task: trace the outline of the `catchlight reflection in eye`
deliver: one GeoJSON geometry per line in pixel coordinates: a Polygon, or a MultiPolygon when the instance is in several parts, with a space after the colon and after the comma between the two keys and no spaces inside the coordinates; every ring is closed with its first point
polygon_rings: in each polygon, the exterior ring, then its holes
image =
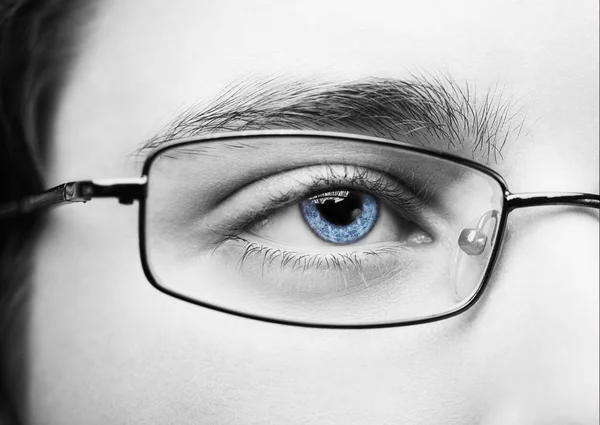
{"type": "Polygon", "coordinates": [[[377,219],[379,208],[377,200],[372,196],[354,191],[342,190],[322,193],[301,202],[300,206],[304,220],[315,234],[324,240],[338,244],[347,244],[355,242],[361,239],[371,230],[377,219]]]}

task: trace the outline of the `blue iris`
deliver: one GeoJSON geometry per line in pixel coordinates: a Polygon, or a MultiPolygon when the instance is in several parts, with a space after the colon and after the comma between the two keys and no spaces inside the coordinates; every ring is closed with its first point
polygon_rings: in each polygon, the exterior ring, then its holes
{"type": "Polygon", "coordinates": [[[377,220],[379,207],[377,200],[373,196],[355,191],[337,190],[319,194],[301,202],[300,207],[304,220],[310,228],[317,236],[326,241],[338,244],[349,244],[357,241],[367,235],[377,220]]]}

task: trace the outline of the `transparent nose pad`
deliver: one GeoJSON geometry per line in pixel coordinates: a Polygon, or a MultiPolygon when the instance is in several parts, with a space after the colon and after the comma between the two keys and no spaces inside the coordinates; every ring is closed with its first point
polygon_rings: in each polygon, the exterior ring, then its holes
{"type": "Polygon", "coordinates": [[[486,259],[490,256],[481,256],[486,250],[486,246],[493,246],[497,226],[499,222],[499,212],[494,209],[485,213],[478,221],[476,226],[472,228],[466,228],[461,231],[458,240],[458,245],[454,251],[454,262],[455,266],[453,271],[454,295],[456,301],[461,302],[467,299],[475,290],[481,282],[487,262],[486,259]]]}
{"type": "Polygon", "coordinates": [[[481,255],[485,250],[488,239],[486,231],[490,234],[492,238],[490,242],[490,246],[493,245],[493,240],[498,222],[499,212],[495,210],[492,210],[487,212],[480,218],[476,227],[474,228],[466,228],[461,231],[458,241],[458,245],[462,251],[469,255],[481,255]],[[490,229],[487,225],[490,219],[494,219],[494,226],[490,229]]]}

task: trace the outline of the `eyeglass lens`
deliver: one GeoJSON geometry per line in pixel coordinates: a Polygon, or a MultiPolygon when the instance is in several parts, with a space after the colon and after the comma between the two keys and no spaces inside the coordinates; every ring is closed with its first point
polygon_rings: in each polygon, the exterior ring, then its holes
{"type": "Polygon", "coordinates": [[[468,303],[480,289],[496,240],[503,201],[502,187],[493,177],[475,168],[398,146],[393,146],[334,138],[288,137],[271,136],[191,143],[175,146],[157,155],[150,169],[144,222],[145,234],[145,254],[156,284],[185,297],[233,311],[277,320],[332,325],[359,325],[393,323],[415,320],[452,311],[468,303]]]}

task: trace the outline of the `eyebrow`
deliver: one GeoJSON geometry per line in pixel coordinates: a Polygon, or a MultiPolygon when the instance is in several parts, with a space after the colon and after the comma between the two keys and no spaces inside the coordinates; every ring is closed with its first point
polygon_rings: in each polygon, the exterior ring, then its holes
{"type": "Polygon", "coordinates": [[[271,129],[328,130],[381,137],[415,144],[452,153],[488,164],[497,163],[502,159],[502,150],[509,140],[518,138],[523,128],[525,113],[513,101],[505,99],[499,82],[481,97],[477,97],[475,89],[466,82],[460,84],[448,76],[432,77],[414,76],[409,80],[370,78],[351,82],[337,83],[276,77],[268,79],[250,79],[236,82],[228,86],[213,100],[204,105],[195,105],[179,116],[158,134],[145,142],[136,153],[137,157],[144,156],[177,139],[237,131],[271,129]]]}

